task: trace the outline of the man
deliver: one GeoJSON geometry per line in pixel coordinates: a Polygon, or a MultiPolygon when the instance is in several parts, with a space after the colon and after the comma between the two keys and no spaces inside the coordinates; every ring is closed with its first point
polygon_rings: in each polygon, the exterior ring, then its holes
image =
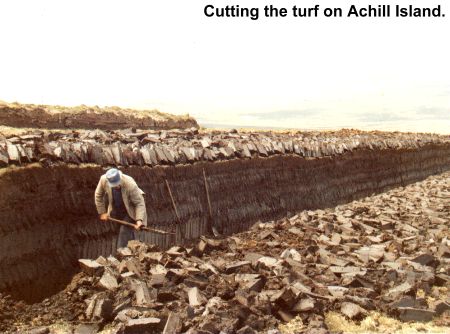
{"type": "Polygon", "coordinates": [[[124,174],[115,168],[111,168],[101,177],[95,192],[95,202],[98,213],[100,216],[100,220],[105,221],[110,217],[126,221],[131,223],[135,223],[135,229],[121,224],[118,239],[117,248],[126,247],[129,240],[135,240],[135,230],[139,230],[142,225],[147,226],[147,218],[145,202],[143,196],[144,192],[139,188],[133,178],[124,174]]]}

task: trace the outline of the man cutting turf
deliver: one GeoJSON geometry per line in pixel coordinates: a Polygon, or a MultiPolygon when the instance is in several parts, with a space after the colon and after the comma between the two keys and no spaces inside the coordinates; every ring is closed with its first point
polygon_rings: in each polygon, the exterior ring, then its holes
{"type": "Polygon", "coordinates": [[[122,225],[120,228],[117,245],[117,248],[126,247],[129,240],[134,240],[136,237],[135,230],[139,230],[143,226],[147,226],[147,218],[145,202],[143,196],[144,192],[140,189],[133,178],[124,174],[115,168],[111,168],[105,174],[101,176],[95,192],[95,203],[101,221],[107,221],[109,217],[118,219],[135,224],[134,228],[122,225]]]}

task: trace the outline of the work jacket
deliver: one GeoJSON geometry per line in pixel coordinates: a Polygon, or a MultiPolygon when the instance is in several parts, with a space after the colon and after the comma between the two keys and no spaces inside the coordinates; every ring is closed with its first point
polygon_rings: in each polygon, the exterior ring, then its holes
{"type": "MultiPolygon", "coordinates": [[[[123,200],[125,206],[128,214],[133,220],[142,220],[144,226],[147,226],[147,218],[145,202],[143,195],[145,194],[137,185],[134,179],[131,177],[122,173],[120,186],[123,200]]],[[[105,175],[102,175],[97,186],[95,193],[95,203],[99,215],[106,213],[111,214],[113,201],[112,196],[112,191],[107,180],[105,175]]]]}

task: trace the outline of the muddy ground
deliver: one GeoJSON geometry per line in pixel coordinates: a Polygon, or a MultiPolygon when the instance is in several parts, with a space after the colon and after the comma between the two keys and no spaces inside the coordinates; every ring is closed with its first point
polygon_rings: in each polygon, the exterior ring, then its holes
{"type": "Polygon", "coordinates": [[[34,333],[59,332],[93,333],[103,330],[110,333],[179,333],[276,333],[280,330],[287,333],[292,327],[282,325],[288,323],[298,326],[293,332],[325,333],[333,329],[326,318],[331,312],[358,324],[374,311],[393,317],[403,322],[433,322],[444,330],[449,328],[450,247],[450,173],[448,172],[389,192],[325,210],[303,211],[294,216],[276,221],[256,223],[249,231],[221,239],[202,238],[191,247],[174,247],[166,251],[159,251],[156,246],[133,242],[113,256],[99,258],[95,261],[80,261],[81,271],[63,291],[38,303],[30,305],[4,296],[0,297],[0,332],[22,332],[34,328],[34,333]]]}

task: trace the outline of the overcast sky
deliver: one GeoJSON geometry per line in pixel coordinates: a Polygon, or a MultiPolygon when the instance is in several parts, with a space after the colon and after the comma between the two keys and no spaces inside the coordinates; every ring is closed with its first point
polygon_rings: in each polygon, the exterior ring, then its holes
{"type": "Polygon", "coordinates": [[[101,105],[154,109],[177,114],[188,113],[206,125],[306,128],[329,128],[350,127],[450,133],[450,48],[448,39],[450,28],[450,5],[445,1],[389,1],[394,4],[431,6],[443,4],[445,18],[292,18],[290,8],[294,5],[306,7],[318,4],[323,8],[330,6],[347,8],[351,2],[362,6],[370,2],[329,0],[306,1],[185,1],[83,1],[43,0],[37,1],[1,0],[0,5],[0,100],[28,103],[74,105],[80,104],[101,105]],[[263,7],[266,3],[289,8],[288,18],[263,18],[261,10],[259,20],[255,21],[248,18],[206,18],[202,10],[208,3],[218,7],[238,4],[242,7],[263,7]]]}

